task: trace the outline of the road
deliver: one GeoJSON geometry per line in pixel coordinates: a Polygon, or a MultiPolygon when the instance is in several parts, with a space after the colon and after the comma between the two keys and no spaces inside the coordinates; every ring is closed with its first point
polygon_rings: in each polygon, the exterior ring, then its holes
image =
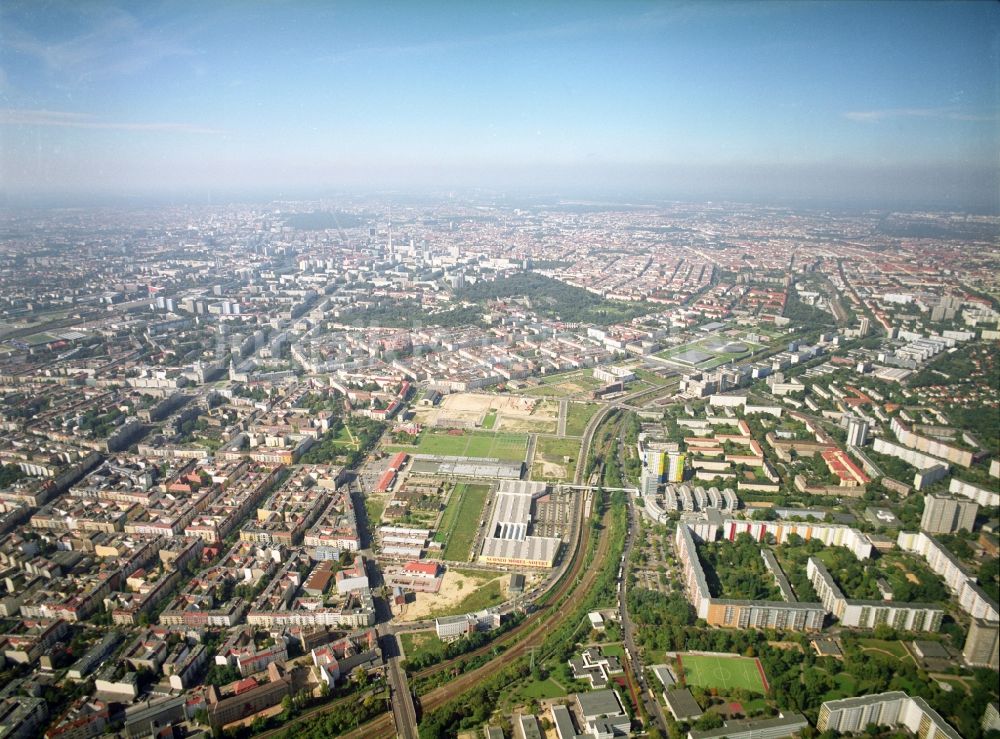
{"type": "Polygon", "coordinates": [[[527,449],[525,457],[525,465],[529,475],[530,476],[535,454],[537,441],[537,434],[528,434],[528,440],[527,449]]]}
{"type": "MultiPolygon", "coordinates": [[[[647,712],[656,722],[662,732],[667,736],[667,723],[659,703],[651,694],[640,657],[640,653],[634,638],[635,627],[629,616],[627,604],[627,575],[623,573],[618,589],[619,613],[626,650],[628,656],[626,669],[631,669],[634,680],[638,685],[647,712]]],[[[623,567],[629,560],[639,523],[635,510],[633,496],[628,495],[628,530],[622,561],[623,567]]]]}
{"type": "Polygon", "coordinates": [[[418,739],[416,712],[406,675],[400,664],[400,651],[396,636],[391,633],[380,635],[380,645],[387,663],[387,675],[390,688],[390,696],[394,723],[397,736],[406,739],[418,739]]]}

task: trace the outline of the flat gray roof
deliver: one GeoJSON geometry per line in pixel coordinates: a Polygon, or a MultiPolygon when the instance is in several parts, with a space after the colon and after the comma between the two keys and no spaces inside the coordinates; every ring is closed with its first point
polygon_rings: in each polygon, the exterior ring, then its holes
{"type": "Polygon", "coordinates": [[[614,690],[606,689],[579,693],[575,696],[581,710],[585,717],[593,717],[603,715],[621,715],[623,711],[619,698],[614,690]]]}
{"type": "Polygon", "coordinates": [[[772,737],[780,736],[772,730],[785,728],[789,731],[785,736],[792,736],[804,727],[809,725],[807,719],[800,713],[790,713],[777,718],[744,722],[727,722],[725,727],[718,729],[701,731],[697,730],[690,730],[688,736],[692,739],[721,739],[725,737],[751,731],[756,732],[767,730],[767,736],[772,737]]]}
{"type": "Polygon", "coordinates": [[[677,720],[701,716],[704,713],[688,688],[667,690],[664,695],[669,708],[677,720]]]}

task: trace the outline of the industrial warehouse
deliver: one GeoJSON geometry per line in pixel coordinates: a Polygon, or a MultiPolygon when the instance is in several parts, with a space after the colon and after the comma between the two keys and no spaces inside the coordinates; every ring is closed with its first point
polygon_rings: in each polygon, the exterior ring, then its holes
{"type": "Polygon", "coordinates": [[[533,514],[539,501],[547,492],[547,484],[540,482],[501,480],[498,485],[479,560],[484,563],[505,566],[544,568],[553,566],[562,540],[558,537],[532,535],[533,514]]]}

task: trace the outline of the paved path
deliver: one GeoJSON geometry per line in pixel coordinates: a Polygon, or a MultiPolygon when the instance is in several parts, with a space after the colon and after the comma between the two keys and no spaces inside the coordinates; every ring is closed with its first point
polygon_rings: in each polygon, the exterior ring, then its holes
{"type": "Polygon", "coordinates": [[[528,434],[528,442],[525,460],[528,477],[530,478],[532,468],[537,444],[537,434],[528,434]]]}
{"type": "Polygon", "coordinates": [[[646,710],[663,733],[667,735],[667,723],[660,704],[651,693],[640,658],[639,650],[634,639],[635,628],[628,613],[626,592],[627,574],[624,570],[635,542],[635,537],[640,523],[635,513],[634,498],[630,493],[627,497],[628,531],[622,559],[622,575],[619,581],[618,597],[619,601],[620,618],[624,640],[627,651],[626,669],[631,669],[634,681],[638,684],[646,710]]]}

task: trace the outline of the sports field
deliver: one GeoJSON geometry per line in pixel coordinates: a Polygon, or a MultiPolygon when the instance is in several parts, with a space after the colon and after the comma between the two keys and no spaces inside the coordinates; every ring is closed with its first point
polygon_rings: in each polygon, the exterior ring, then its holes
{"type": "Polygon", "coordinates": [[[462,456],[486,458],[495,458],[507,461],[524,461],[527,448],[527,434],[475,431],[463,431],[456,433],[434,429],[424,429],[416,446],[388,446],[389,451],[404,451],[410,453],[452,456],[462,456]]]}
{"type": "Polygon", "coordinates": [[[766,693],[767,685],[762,666],[757,658],[722,655],[679,654],[679,659],[688,685],[725,690],[739,688],[762,694],[766,693]]]}

